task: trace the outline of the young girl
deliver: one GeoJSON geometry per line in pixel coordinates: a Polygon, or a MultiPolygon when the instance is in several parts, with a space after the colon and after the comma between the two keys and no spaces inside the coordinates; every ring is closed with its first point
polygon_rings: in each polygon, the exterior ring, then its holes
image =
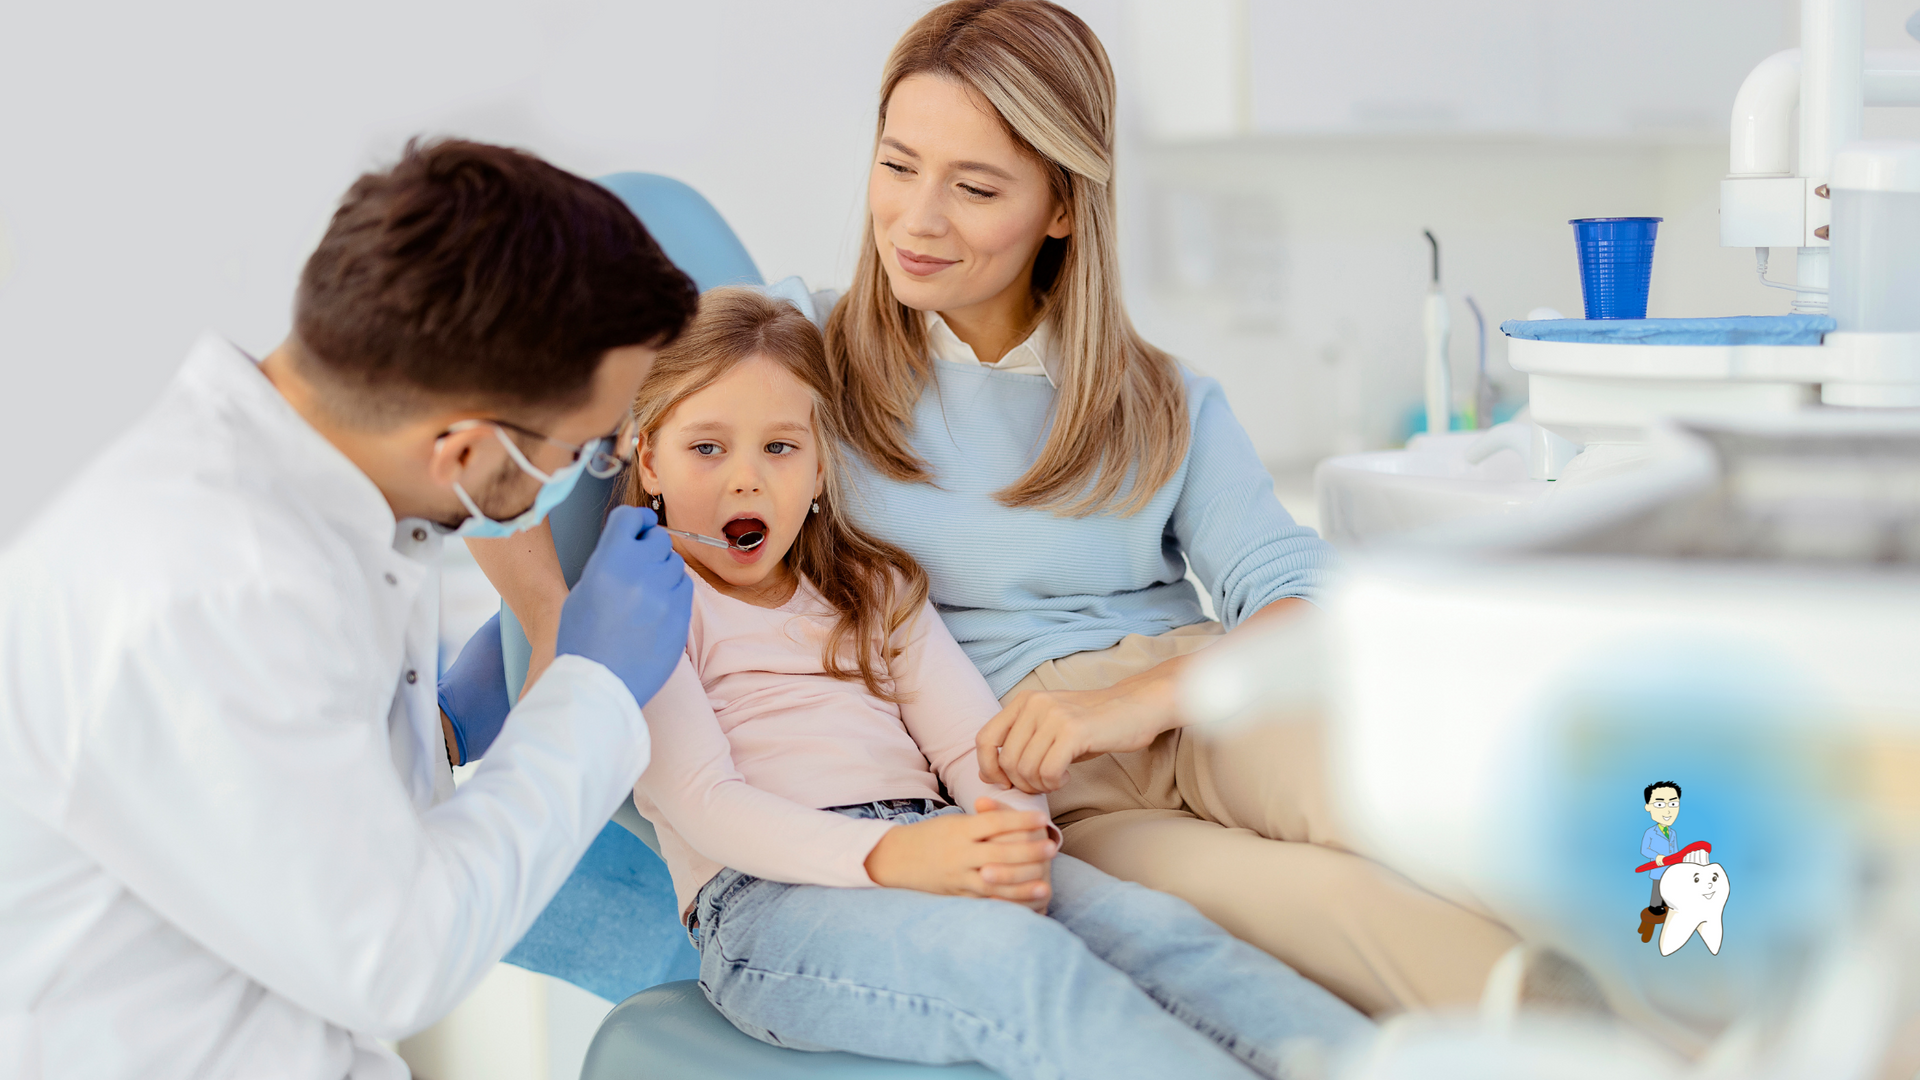
{"type": "Polygon", "coordinates": [[[999,704],[926,599],[926,578],[906,553],[855,530],[841,511],[836,461],[843,431],[819,332],[797,309],[745,289],[707,293],[693,326],[657,360],[636,401],[641,443],[628,494],[674,529],[729,540],[765,538],[750,550],[677,540],[696,586],[687,660],[646,708],[654,756],[634,791],[640,812],[655,824],[689,930],[701,954],[701,987],[714,1006],[743,1032],[775,1045],[937,1063],[977,1060],[1009,1077],[1281,1077],[1301,1054],[1316,1057],[1368,1034],[1370,1023],[1339,999],[1208,921],[1184,901],[1115,879],[1058,851],[1042,796],[988,787],[979,776],[974,739],[999,704]]]}

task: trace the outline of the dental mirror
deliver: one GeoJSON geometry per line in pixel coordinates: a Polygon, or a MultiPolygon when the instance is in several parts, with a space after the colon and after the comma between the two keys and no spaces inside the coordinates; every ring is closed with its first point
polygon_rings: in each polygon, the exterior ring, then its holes
{"type": "Polygon", "coordinates": [[[745,552],[757,549],[765,540],[765,533],[759,530],[752,530],[741,533],[734,541],[661,526],[668,534],[710,546],[739,550],[745,552]]]}

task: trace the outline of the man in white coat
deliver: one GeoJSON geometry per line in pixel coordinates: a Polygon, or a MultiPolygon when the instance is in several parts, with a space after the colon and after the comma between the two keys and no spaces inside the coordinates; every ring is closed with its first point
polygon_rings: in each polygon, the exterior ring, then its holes
{"type": "Polygon", "coordinates": [[[409,146],[398,165],[354,184],[301,277],[292,336],[259,364],[216,336],[197,343],[171,386],[0,559],[0,1076],[11,1078],[404,1078],[407,1068],[384,1044],[426,1026],[456,1004],[530,926],[646,765],[649,745],[641,711],[683,650],[691,586],[650,513],[625,507],[613,516],[562,623],[560,657],[515,708],[475,776],[454,790],[436,697],[437,559],[443,532],[496,537],[534,524],[585,469],[608,474],[632,454],[624,419],[656,348],[675,337],[696,305],[695,290],[615,196],[522,152],[455,141],[409,146]]]}

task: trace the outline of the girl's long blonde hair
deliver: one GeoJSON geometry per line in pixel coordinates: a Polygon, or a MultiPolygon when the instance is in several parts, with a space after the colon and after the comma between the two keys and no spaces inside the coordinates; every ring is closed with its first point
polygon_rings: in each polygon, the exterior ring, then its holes
{"type": "MultiPolygon", "coordinates": [[[[992,104],[1014,140],[1045,163],[1055,195],[1070,212],[1071,236],[1045,240],[1034,267],[1032,287],[1042,320],[1050,319],[1062,360],[1052,428],[1028,472],[996,496],[1007,507],[1046,507],[1075,517],[1113,508],[1134,513],[1176,472],[1188,449],[1188,417],[1183,382],[1173,359],[1141,338],[1121,304],[1117,257],[1113,145],[1115,82],[1098,37],[1076,15],[1046,0],[954,0],[928,12],[897,42],[884,68],[876,148],[893,90],[909,75],[928,74],[958,81],[992,104]]],[[[855,279],[827,324],[827,350],[844,391],[852,445],[881,473],[901,481],[930,481],[931,471],[907,441],[916,403],[933,373],[923,316],[895,300],[878,255],[869,214],[855,279]]]]}
{"type": "MultiPolygon", "coordinates": [[[[900,700],[886,672],[903,645],[899,632],[925,605],[929,579],[907,552],[863,533],[841,510],[841,450],[847,435],[819,330],[793,306],[747,288],[719,288],[702,295],[695,318],[669,347],[660,352],[638,391],[633,410],[641,436],[650,445],[672,408],[750,358],[763,358],[782,367],[806,387],[812,400],[813,423],[826,474],[819,512],[807,518],[787,555],[790,569],[810,583],[839,615],[823,649],[823,667],[833,678],[860,679],[874,696],[896,703],[900,700]],[[843,659],[850,651],[855,664],[849,669],[843,659]]],[[[630,469],[624,501],[637,506],[650,503],[637,468],[630,469]]],[[[662,524],[669,524],[670,504],[660,510],[662,524]]]]}

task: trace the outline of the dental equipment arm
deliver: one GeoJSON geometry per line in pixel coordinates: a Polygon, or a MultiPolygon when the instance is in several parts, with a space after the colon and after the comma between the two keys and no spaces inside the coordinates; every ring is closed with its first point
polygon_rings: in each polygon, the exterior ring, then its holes
{"type": "Polygon", "coordinates": [[[1756,256],[1756,270],[1759,283],[1766,287],[1798,293],[1826,295],[1829,291],[1826,287],[1805,286],[1774,281],[1767,277],[1771,249],[1767,246],[1757,246],[1755,250],[1756,256]]]}

